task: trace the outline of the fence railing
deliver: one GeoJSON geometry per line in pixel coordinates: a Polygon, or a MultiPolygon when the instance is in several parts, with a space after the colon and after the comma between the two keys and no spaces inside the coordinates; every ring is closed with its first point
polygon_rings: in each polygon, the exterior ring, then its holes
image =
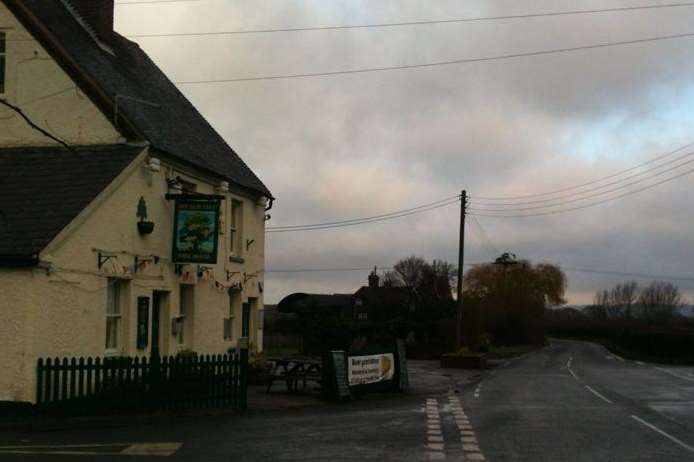
{"type": "Polygon", "coordinates": [[[230,407],[241,410],[246,408],[246,392],[248,353],[246,349],[237,354],[215,355],[199,355],[191,357],[167,357],[67,358],[39,358],[37,368],[37,387],[36,402],[39,409],[76,413],[165,409],[214,408],[230,407]]]}

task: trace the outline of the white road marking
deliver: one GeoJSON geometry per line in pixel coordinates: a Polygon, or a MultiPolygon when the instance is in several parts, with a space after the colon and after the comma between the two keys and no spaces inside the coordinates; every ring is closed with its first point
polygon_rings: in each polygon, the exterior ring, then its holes
{"type": "Polygon", "coordinates": [[[9,454],[35,454],[56,455],[111,456],[115,455],[134,456],[152,456],[167,457],[172,455],[178,451],[183,443],[173,442],[164,443],[115,443],[93,444],[59,445],[8,446],[4,446],[0,447],[0,453],[9,454]],[[119,448],[125,446],[125,448],[119,451],[94,451],[93,449],[102,448],[119,448]],[[93,450],[80,450],[78,449],[91,449],[93,450]]]}
{"type": "Polygon", "coordinates": [[[658,367],[654,367],[654,370],[655,369],[670,375],[687,381],[694,382],[694,377],[688,375],[684,375],[662,368],[658,367]]]}
{"type": "Polygon", "coordinates": [[[478,452],[480,451],[478,445],[476,444],[463,444],[462,446],[464,451],[469,452],[478,452]]]}
{"type": "Polygon", "coordinates": [[[434,442],[430,443],[429,442],[428,447],[432,450],[439,451],[443,451],[445,446],[443,443],[432,443],[434,442]]]}
{"type": "Polygon", "coordinates": [[[645,366],[645,363],[640,361],[634,361],[634,363],[641,366],[645,366]]]}
{"type": "Polygon", "coordinates": [[[171,456],[180,449],[181,443],[141,443],[137,444],[134,444],[122,451],[122,455],[139,456],[171,456]]]}
{"type": "Polygon", "coordinates": [[[474,436],[474,432],[469,430],[461,430],[460,432],[462,436],[474,436]]]}
{"type": "Polygon", "coordinates": [[[615,359],[617,359],[619,361],[624,362],[625,360],[621,356],[614,354],[616,355],[613,355],[615,359]]]}
{"type": "Polygon", "coordinates": [[[613,402],[597,391],[588,385],[585,385],[586,388],[592,393],[604,401],[610,404],[614,404],[613,402]]]}
{"type": "Polygon", "coordinates": [[[642,424],[654,431],[664,436],[688,451],[694,453],[694,447],[691,446],[685,443],[673,436],[667,433],[653,425],[638,417],[633,414],[631,417],[642,424]]]}
{"type": "Polygon", "coordinates": [[[470,444],[477,444],[477,439],[473,436],[465,436],[461,438],[461,442],[463,443],[470,444]]]}
{"type": "Polygon", "coordinates": [[[428,437],[428,441],[431,443],[443,443],[443,436],[437,436],[429,435],[428,437]]]}
{"type": "Polygon", "coordinates": [[[578,376],[575,374],[573,370],[569,368],[570,369],[568,369],[571,374],[577,381],[580,380],[578,376]]]}
{"type": "Polygon", "coordinates": [[[607,359],[611,359],[610,360],[614,359],[614,356],[610,355],[605,355],[606,360],[607,359]]]}

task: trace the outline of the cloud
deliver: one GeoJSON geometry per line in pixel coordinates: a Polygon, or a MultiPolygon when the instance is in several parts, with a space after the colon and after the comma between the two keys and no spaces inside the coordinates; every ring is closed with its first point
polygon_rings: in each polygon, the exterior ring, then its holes
{"type": "MultiPolygon", "coordinates": [[[[467,189],[472,196],[520,195],[564,188],[627,168],[694,140],[694,87],[690,78],[694,64],[691,38],[544,56],[424,69],[316,78],[182,86],[182,90],[278,196],[271,226],[311,223],[374,215],[433,201],[467,189]]],[[[226,37],[140,39],[140,44],[175,81],[338,70],[486,56],[690,32],[694,7],[645,11],[379,29],[246,35],[226,37]]],[[[494,245],[488,245],[475,225],[469,225],[466,256],[470,262],[491,259],[485,246],[527,257],[600,270],[664,274],[688,274],[694,254],[691,232],[691,177],[622,200],[567,214],[521,219],[479,218],[494,245]]],[[[207,2],[118,8],[117,26],[121,33],[230,30],[488,16],[576,9],[575,2],[548,0],[528,4],[510,1],[426,2],[411,0],[367,1],[274,1],[262,2],[207,2]]],[[[398,220],[337,230],[269,235],[267,253],[267,268],[319,268],[388,266],[409,253],[454,261],[457,255],[458,211],[456,205],[398,220]]],[[[266,301],[275,302],[292,291],[351,292],[366,281],[367,272],[267,273],[266,301]]],[[[624,279],[585,273],[569,273],[569,298],[575,302],[589,302],[594,291],[624,279]]],[[[622,1],[580,3],[584,9],[624,6],[622,1]]]]}

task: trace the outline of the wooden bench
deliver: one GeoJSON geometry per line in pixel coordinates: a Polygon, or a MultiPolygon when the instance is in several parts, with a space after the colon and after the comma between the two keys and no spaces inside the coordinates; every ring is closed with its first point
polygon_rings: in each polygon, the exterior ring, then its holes
{"type": "Polygon", "coordinates": [[[321,361],[309,359],[302,359],[285,358],[279,359],[271,360],[272,366],[270,372],[268,386],[266,393],[269,393],[275,380],[284,380],[288,391],[293,392],[298,392],[299,382],[303,383],[303,389],[305,389],[308,382],[312,381],[320,384],[322,379],[322,373],[321,371],[322,365],[321,361]]]}

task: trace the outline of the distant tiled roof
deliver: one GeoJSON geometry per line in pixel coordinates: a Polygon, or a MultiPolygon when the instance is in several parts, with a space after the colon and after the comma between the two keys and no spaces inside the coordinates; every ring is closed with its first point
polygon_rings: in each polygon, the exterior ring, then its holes
{"type": "Polygon", "coordinates": [[[295,293],[287,296],[278,303],[278,310],[282,313],[291,313],[309,310],[316,310],[339,309],[350,308],[352,305],[352,294],[317,294],[295,293]]]}
{"type": "Polygon", "coordinates": [[[31,148],[0,148],[0,264],[8,264],[34,261],[39,252],[90,203],[142,151],[144,146],[119,145],[80,147],[71,152],[59,147],[31,148]]]}
{"type": "Polygon", "coordinates": [[[411,291],[405,287],[375,287],[363,286],[353,295],[357,299],[361,299],[365,305],[377,305],[381,304],[398,305],[404,305],[409,303],[412,299],[411,291]]]}
{"type": "Polygon", "coordinates": [[[55,53],[67,53],[70,62],[61,62],[65,66],[77,68],[77,73],[87,74],[89,83],[97,86],[113,106],[117,105],[119,116],[131,122],[136,130],[157,150],[163,151],[179,161],[195,166],[217,175],[245,189],[270,197],[270,191],[165,75],[136,44],[115,33],[113,39],[107,44],[114,50],[115,56],[103,49],[59,0],[2,0],[30,26],[32,14],[58,40],[61,49],[47,47],[55,53]]]}

